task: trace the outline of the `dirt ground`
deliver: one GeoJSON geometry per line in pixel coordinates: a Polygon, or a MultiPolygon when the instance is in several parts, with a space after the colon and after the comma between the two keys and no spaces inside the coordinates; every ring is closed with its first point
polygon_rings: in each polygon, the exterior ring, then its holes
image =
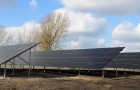
{"type": "Polygon", "coordinates": [[[108,78],[102,79],[101,77],[87,76],[63,76],[59,77],[43,78],[38,78],[34,77],[30,78],[20,77],[10,77],[4,78],[0,77],[0,90],[140,90],[140,75],[138,76],[121,77],[117,78],[108,78]]]}

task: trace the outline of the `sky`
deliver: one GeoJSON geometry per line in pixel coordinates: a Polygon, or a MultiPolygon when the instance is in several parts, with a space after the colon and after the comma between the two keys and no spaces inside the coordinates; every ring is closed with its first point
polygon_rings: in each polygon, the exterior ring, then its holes
{"type": "Polygon", "coordinates": [[[0,0],[0,24],[5,26],[7,28],[8,32],[14,34],[15,36],[17,32],[27,30],[31,30],[34,26],[38,25],[41,18],[47,15],[52,12],[68,13],[68,16],[70,20],[70,26],[68,29],[68,33],[67,37],[64,41],[63,39],[62,45],[64,49],[72,49],[87,48],[91,48],[112,47],[125,47],[124,51],[131,52],[136,52],[140,51],[140,4],[139,6],[140,0],[0,0]]]}

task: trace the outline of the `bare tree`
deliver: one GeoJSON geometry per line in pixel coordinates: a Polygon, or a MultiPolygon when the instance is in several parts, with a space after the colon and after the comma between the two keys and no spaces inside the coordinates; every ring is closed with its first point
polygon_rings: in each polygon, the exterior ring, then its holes
{"type": "MultiPolygon", "coordinates": [[[[25,30],[23,31],[18,32],[17,36],[15,37],[14,44],[22,44],[33,43],[38,42],[38,37],[39,35],[38,34],[37,27],[33,27],[31,30],[27,29],[26,31],[26,28],[22,30],[25,30]]],[[[38,47],[35,47],[31,50],[34,51],[38,50],[38,47]]]]}
{"type": "Polygon", "coordinates": [[[10,42],[12,39],[13,38],[9,35],[8,34],[4,26],[2,25],[0,25],[0,46],[2,46],[10,44],[10,42]]]}
{"type": "Polygon", "coordinates": [[[24,29],[24,31],[17,32],[19,33],[17,35],[15,41],[16,44],[20,44],[31,43],[38,42],[38,38],[37,35],[38,37],[38,32],[36,28],[34,26],[32,30],[28,30],[24,29]]]}
{"type": "Polygon", "coordinates": [[[70,23],[69,20],[68,16],[65,12],[65,14],[59,13],[52,12],[54,13],[51,13],[42,19],[40,27],[39,36],[39,41],[43,43],[40,44],[40,49],[45,51],[49,51],[55,49],[57,49],[61,47],[60,44],[61,40],[64,39],[64,38],[67,34],[67,29],[70,23]]]}

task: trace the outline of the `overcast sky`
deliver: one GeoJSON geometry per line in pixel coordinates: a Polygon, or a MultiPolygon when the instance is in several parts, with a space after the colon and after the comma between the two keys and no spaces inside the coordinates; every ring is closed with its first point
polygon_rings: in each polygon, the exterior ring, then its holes
{"type": "Polygon", "coordinates": [[[122,46],[126,47],[124,51],[140,51],[140,0],[0,0],[0,24],[4,25],[8,30],[11,33],[15,33],[21,30],[24,31],[26,27],[26,30],[31,30],[33,26],[34,26],[38,23],[41,18],[51,12],[59,12],[63,13],[66,12],[70,15],[69,16],[71,23],[71,25],[68,30],[68,36],[63,43],[64,49],[88,48],[107,47],[122,47],[122,46]]]}

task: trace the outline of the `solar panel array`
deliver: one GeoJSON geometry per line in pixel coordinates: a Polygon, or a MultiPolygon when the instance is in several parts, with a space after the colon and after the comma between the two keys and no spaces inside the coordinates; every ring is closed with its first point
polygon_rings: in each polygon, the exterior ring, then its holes
{"type": "MultiPolygon", "coordinates": [[[[122,51],[124,47],[117,47],[115,48],[103,48],[89,49],[85,49],[69,50],[62,50],[46,52],[40,51],[36,52],[32,52],[31,57],[31,65],[42,66],[59,67],[77,68],[79,68],[100,69],[102,68],[108,63],[122,51]]],[[[28,61],[28,57],[27,54],[24,54],[20,56],[25,60],[28,61]]],[[[26,64],[24,63],[20,60],[18,59],[20,58],[16,58],[17,64],[26,64]]]]}
{"type": "Polygon", "coordinates": [[[16,45],[2,46],[0,48],[0,64],[2,64],[9,61],[10,60],[23,53],[28,50],[32,48],[38,44],[40,43],[32,43],[30,44],[22,44],[16,45]]]}
{"type": "Polygon", "coordinates": [[[132,53],[121,53],[114,59],[109,63],[108,63],[106,67],[115,68],[120,68],[133,69],[140,69],[140,53],[139,52],[135,53],[134,52],[132,53]]]}

